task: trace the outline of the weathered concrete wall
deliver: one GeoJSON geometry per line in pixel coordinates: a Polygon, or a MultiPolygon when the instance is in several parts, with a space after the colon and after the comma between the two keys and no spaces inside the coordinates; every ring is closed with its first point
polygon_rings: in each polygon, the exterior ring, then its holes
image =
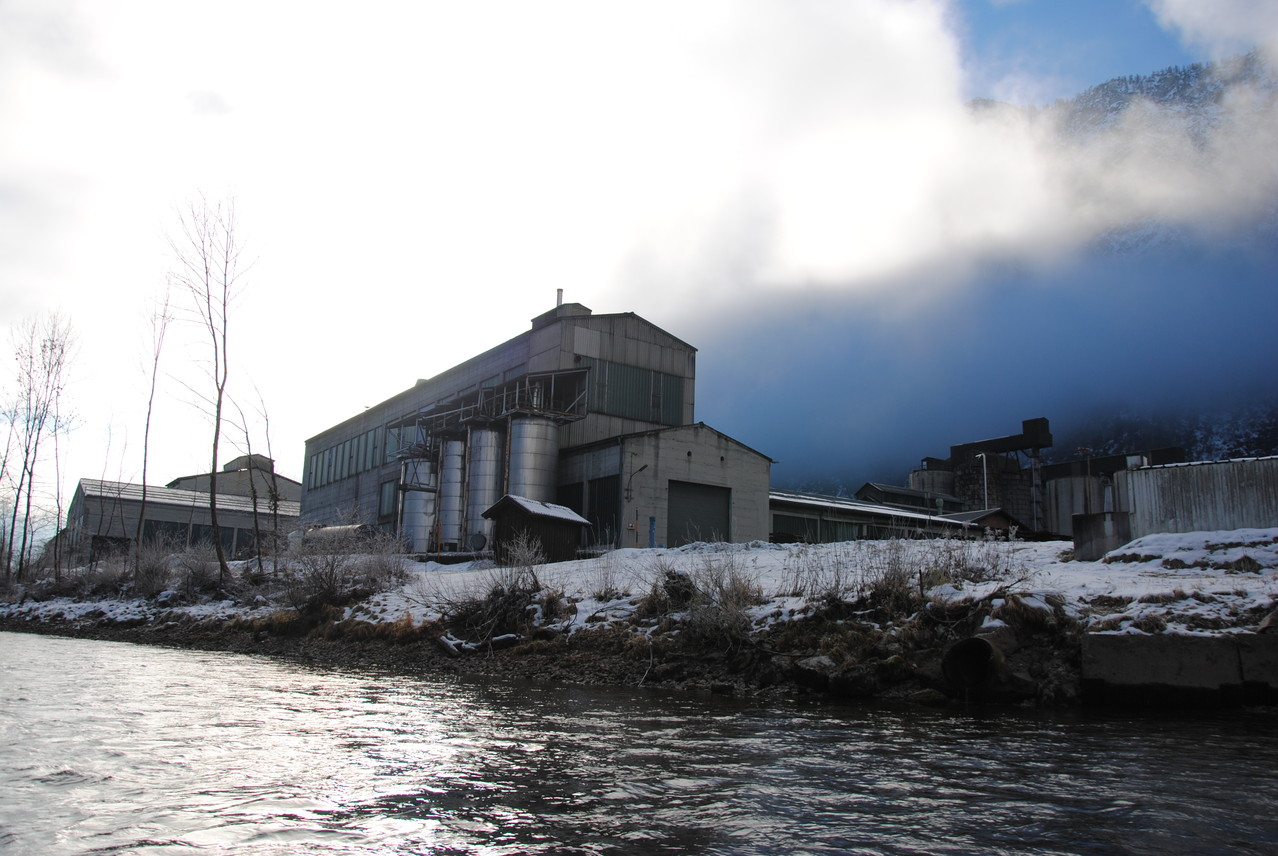
{"type": "Polygon", "coordinates": [[[1126,512],[1106,512],[1094,514],[1074,514],[1072,523],[1075,558],[1080,561],[1096,561],[1103,557],[1106,553],[1127,543],[1131,540],[1129,517],[1126,512]]]}
{"type": "Polygon", "coordinates": [[[1089,634],[1083,639],[1081,672],[1084,703],[1163,704],[1171,701],[1207,704],[1278,704],[1278,634],[1244,634],[1209,637],[1174,635],[1125,635],[1089,634]]]}

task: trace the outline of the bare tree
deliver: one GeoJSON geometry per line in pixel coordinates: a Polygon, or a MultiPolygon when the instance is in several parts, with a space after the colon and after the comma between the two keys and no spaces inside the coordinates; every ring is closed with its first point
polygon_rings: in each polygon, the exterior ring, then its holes
{"type": "MultiPolygon", "coordinates": [[[[268,498],[271,517],[271,536],[270,549],[272,557],[277,560],[281,550],[281,538],[279,517],[281,498],[276,470],[273,464],[269,475],[268,498]]],[[[259,413],[263,420],[267,457],[274,461],[274,457],[271,444],[270,419],[265,403],[259,391],[258,397],[259,413]]]]}
{"type": "Polygon", "coordinates": [[[215,552],[219,565],[219,582],[224,584],[230,572],[218,522],[217,491],[218,457],[229,372],[228,335],[230,310],[237,292],[240,248],[237,242],[234,200],[212,204],[203,197],[178,213],[179,234],[170,240],[177,266],[172,275],[172,282],[189,296],[194,319],[207,336],[210,357],[207,368],[211,392],[198,393],[210,408],[212,421],[211,461],[209,485],[209,505],[215,552]]]}
{"type": "MultiPolygon", "coordinates": [[[[73,418],[61,411],[61,395],[54,401],[53,416],[54,429],[52,436],[54,447],[54,460],[55,478],[54,482],[55,518],[55,528],[62,525],[64,513],[62,477],[62,450],[60,438],[71,430],[73,418]]],[[[46,553],[45,559],[52,561],[55,580],[60,582],[63,558],[63,538],[55,536],[53,540],[53,554],[50,558],[46,553]]]]}
{"type": "Polygon", "coordinates": [[[69,323],[56,312],[32,318],[19,325],[13,336],[14,355],[17,366],[17,394],[11,410],[10,434],[4,461],[4,473],[14,493],[5,548],[5,580],[7,584],[14,576],[21,581],[26,566],[29,546],[33,546],[32,513],[36,487],[36,474],[43,443],[49,436],[65,429],[60,404],[73,345],[73,336],[69,323]],[[20,535],[15,565],[14,545],[20,535]]]}
{"type": "Polygon", "coordinates": [[[147,404],[142,447],[141,488],[141,495],[136,532],[134,542],[134,569],[140,566],[147,498],[149,441],[161,354],[169,323],[172,319],[170,308],[170,290],[166,287],[149,318],[151,334],[151,348],[149,369],[149,392],[147,404]]]}
{"type": "Polygon", "coordinates": [[[12,486],[10,465],[17,442],[18,410],[16,397],[11,400],[6,399],[0,414],[6,424],[6,438],[3,455],[0,459],[0,488],[6,492],[0,499],[0,562],[6,569],[6,580],[8,580],[8,569],[10,565],[9,537],[11,514],[14,504],[13,500],[7,494],[12,486]]]}
{"type": "Polygon", "coordinates": [[[249,462],[247,471],[248,475],[248,485],[252,508],[252,516],[254,539],[254,550],[259,573],[264,572],[262,544],[262,537],[259,514],[259,500],[252,447],[252,431],[244,414],[238,403],[232,402],[240,419],[239,425],[244,439],[244,450],[249,462]]]}

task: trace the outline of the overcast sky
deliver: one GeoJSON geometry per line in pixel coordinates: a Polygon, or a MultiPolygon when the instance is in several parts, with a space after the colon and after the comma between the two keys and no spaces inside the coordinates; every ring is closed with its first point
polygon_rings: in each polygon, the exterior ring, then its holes
{"type": "MultiPolygon", "coordinates": [[[[1041,323],[1057,329],[1048,344],[1113,355],[1157,341],[1129,337],[1133,323],[1250,331],[1274,291],[1253,284],[1272,272],[1273,255],[1237,253],[1211,236],[1187,260],[1165,255],[1158,286],[1145,264],[1097,269],[1078,250],[1104,231],[1154,219],[1194,228],[1249,217],[1275,198],[1273,110],[1204,149],[1162,139],[1152,168],[1141,145],[1101,152],[1095,163],[1066,163],[1032,122],[977,120],[965,104],[975,96],[1040,107],[1111,78],[1226,56],[1275,41],[1278,5],[1264,0],[842,0],[364,2],[346,3],[0,0],[0,319],[6,327],[39,311],[61,310],[79,332],[80,349],[67,399],[80,415],[67,460],[67,484],[80,477],[139,478],[149,352],[147,318],[173,264],[166,240],[178,208],[199,195],[235,199],[248,268],[232,325],[232,393],[251,415],[265,402],[278,469],[300,479],[305,438],[519,332],[554,303],[556,289],[599,312],[636,312],[699,348],[698,418],[778,459],[777,474],[793,478],[827,454],[848,472],[897,464],[906,425],[931,424],[911,442],[947,444],[1012,432],[1082,389],[1073,358],[1033,364],[1015,351],[1042,343],[1041,323]],[[1218,301],[1220,264],[1234,264],[1243,292],[1218,301]],[[972,384],[991,362],[1002,363],[998,383],[972,384]],[[995,343],[990,316],[1000,315],[1011,346],[995,343]]],[[[193,402],[205,353],[191,325],[175,325],[166,345],[150,472],[155,483],[208,469],[206,420],[193,402]]],[[[1219,349],[1177,330],[1172,366],[1124,377],[1135,386],[1177,385],[1182,370],[1218,371],[1219,349]]],[[[1273,347],[1225,333],[1243,358],[1271,372],[1273,347]]],[[[255,452],[267,442],[255,424],[255,452]]]]}

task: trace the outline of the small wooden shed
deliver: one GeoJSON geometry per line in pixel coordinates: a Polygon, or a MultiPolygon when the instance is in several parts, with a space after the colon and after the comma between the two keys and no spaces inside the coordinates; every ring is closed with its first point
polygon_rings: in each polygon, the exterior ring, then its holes
{"type": "Polygon", "coordinates": [[[538,546],[546,562],[568,561],[576,558],[583,528],[592,525],[584,517],[564,506],[507,494],[483,513],[483,518],[495,521],[494,542],[494,555],[498,562],[506,562],[511,558],[509,548],[524,535],[528,541],[538,546]]]}

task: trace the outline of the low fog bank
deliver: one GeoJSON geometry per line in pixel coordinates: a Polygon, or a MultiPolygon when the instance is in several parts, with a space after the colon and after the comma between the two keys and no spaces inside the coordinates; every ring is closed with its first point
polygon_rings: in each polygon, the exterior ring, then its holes
{"type": "MultiPolygon", "coordinates": [[[[777,460],[772,481],[779,487],[844,485],[853,491],[867,480],[901,483],[923,456],[946,456],[950,445],[1019,432],[1021,420],[1046,415],[1058,440],[1081,435],[1112,416],[1236,410],[1247,402],[1272,400],[1278,357],[1272,343],[1272,321],[1278,314],[1274,275],[1278,268],[1278,231],[1267,227],[1223,242],[1167,233],[1136,250],[1116,251],[1111,242],[1053,266],[988,265],[963,289],[935,289],[933,281],[904,278],[872,293],[793,293],[688,335],[698,346],[698,417],[777,460]]],[[[1059,444],[1052,457],[1071,457],[1059,444]]]]}

